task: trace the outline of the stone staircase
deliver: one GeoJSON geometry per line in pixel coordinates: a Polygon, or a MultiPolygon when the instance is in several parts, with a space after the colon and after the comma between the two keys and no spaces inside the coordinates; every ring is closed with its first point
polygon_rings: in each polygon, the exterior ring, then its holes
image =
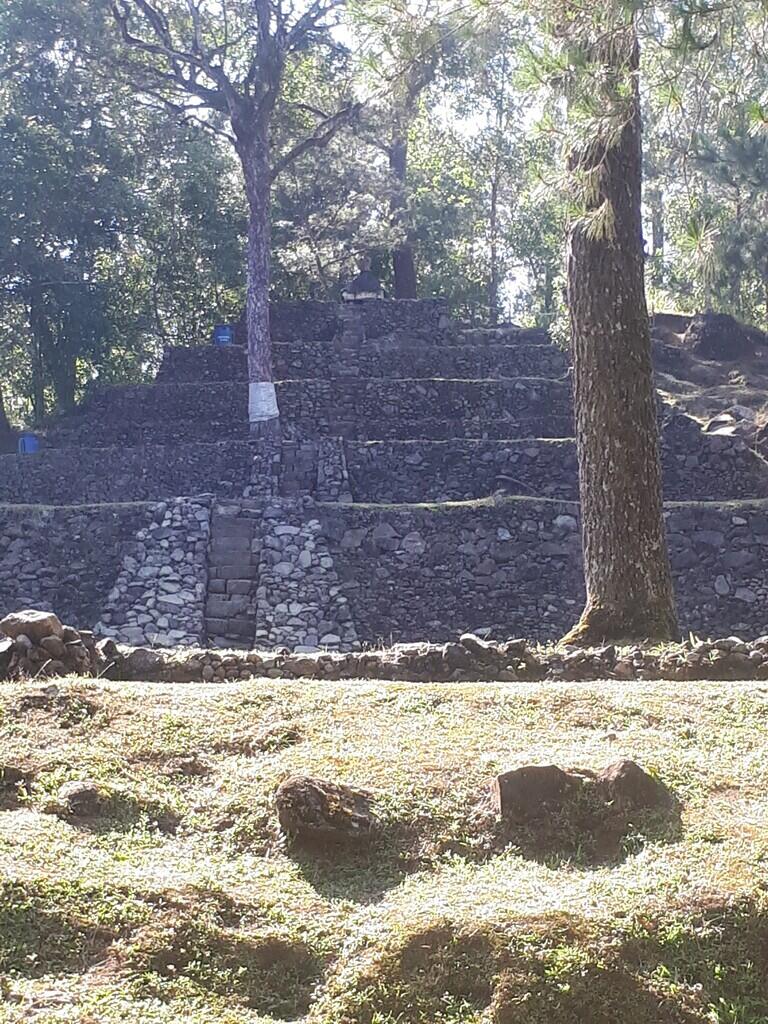
{"type": "Polygon", "coordinates": [[[232,506],[221,504],[214,508],[211,521],[211,541],[208,559],[208,592],[205,610],[205,626],[209,644],[216,646],[243,648],[249,649],[253,647],[255,635],[255,605],[261,557],[261,540],[256,529],[257,524],[254,518],[243,514],[243,506],[239,503],[232,506]]]}

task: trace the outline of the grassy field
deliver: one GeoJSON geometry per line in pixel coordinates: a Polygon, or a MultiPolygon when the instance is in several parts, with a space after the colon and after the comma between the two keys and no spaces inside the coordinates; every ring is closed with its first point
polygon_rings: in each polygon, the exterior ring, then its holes
{"type": "Polygon", "coordinates": [[[189,687],[64,681],[58,695],[34,708],[23,698],[37,687],[0,686],[0,763],[30,772],[30,788],[4,785],[0,811],[0,1022],[257,1024],[301,1019],[314,1024],[699,1024],[766,1024],[768,1020],[768,687],[739,683],[621,683],[440,685],[254,683],[189,687]],[[668,784],[679,802],[680,814],[633,822],[613,843],[560,822],[546,833],[500,833],[487,810],[487,786],[497,772],[529,763],[598,768],[630,756],[668,784]],[[375,792],[384,835],[369,851],[292,849],[279,835],[272,800],[277,784],[297,772],[367,787],[375,792]],[[85,777],[101,782],[111,795],[102,815],[84,824],[53,813],[60,785],[85,777]]]}

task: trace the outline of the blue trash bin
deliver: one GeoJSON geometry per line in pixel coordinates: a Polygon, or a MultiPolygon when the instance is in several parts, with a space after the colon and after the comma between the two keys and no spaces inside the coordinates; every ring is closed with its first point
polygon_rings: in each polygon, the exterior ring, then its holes
{"type": "Polygon", "coordinates": [[[214,327],[213,336],[213,344],[219,346],[225,346],[232,345],[234,341],[234,331],[232,325],[223,324],[219,324],[214,327]]]}
{"type": "Polygon", "coordinates": [[[22,433],[18,440],[18,450],[19,454],[31,454],[39,451],[40,447],[40,443],[38,437],[31,433],[22,433]]]}

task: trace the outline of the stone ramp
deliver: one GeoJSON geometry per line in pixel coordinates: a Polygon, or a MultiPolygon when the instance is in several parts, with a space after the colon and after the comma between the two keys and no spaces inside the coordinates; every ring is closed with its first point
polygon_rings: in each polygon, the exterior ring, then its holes
{"type": "Polygon", "coordinates": [[[303,503],[274,499],[263,502],[248,501],[217,505],[213,512],[208,566],[209,580],[206,619],[207,643],[221,647],[288,647],[295,650],[315,650],[319,646],[340,651],[357,648],[358,639],[345,594],[318,517],[305,513],[303,503]]]}
{"type": "Polygon", "coordinates": [[[252,648],[255,636],[255,607],[260,557],[260,544],[254,519],[243,514],[240,505],[228,506],[219,504],[214,508],[211,520],[211,542],[208,554],[208,586],[205,610],[205,626],[208,644],[215,646],[252,648]]]}

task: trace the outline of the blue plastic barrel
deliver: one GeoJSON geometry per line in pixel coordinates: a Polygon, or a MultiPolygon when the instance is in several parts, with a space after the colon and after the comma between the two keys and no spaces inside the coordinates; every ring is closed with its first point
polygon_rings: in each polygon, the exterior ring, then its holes
{"type": "Polygon", "coordinates": [[[19,454],[31,454],[39,451],[40,445],[39,439],[36,435],[29,433],[22,433],[18,440],[18,450],[19,454]]]}
{"type": "Polygon", "coordinates": [[[220,346],[227,346],[234,344],[234,331],[232,325],[222,324],[218,324],[214,327],[213,338],[213,344],[220,346]]]}

